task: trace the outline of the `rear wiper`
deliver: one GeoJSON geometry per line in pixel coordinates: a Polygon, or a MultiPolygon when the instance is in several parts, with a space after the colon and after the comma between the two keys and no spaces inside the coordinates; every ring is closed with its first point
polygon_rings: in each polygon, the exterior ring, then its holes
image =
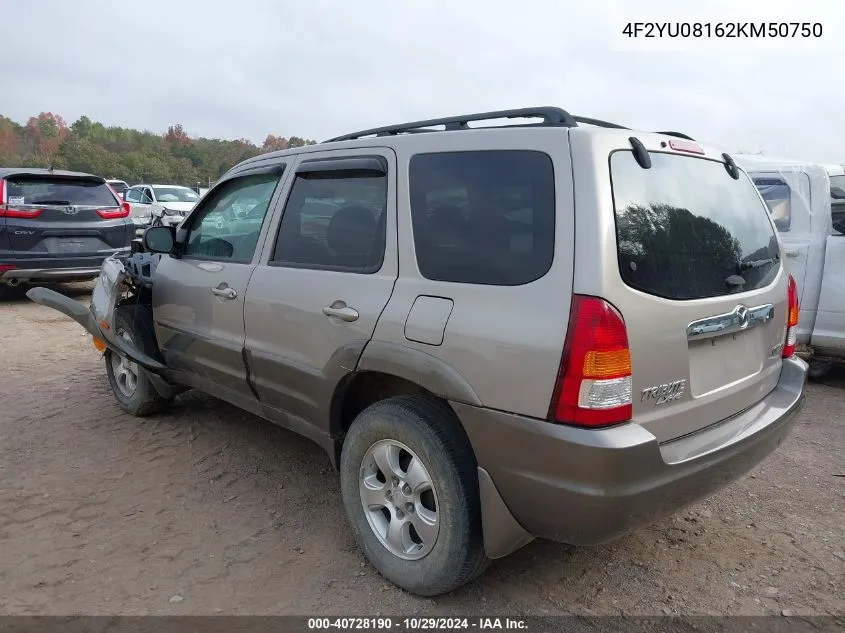
{"type": "Polygon", "coordinates": [[[775,256],[770,258],[758,260],[753,260],[746,262],[740,263],[738,267],[740,271],[761,267],[770,264],[774,263],[779,260],[779,256],[775,256]]]}

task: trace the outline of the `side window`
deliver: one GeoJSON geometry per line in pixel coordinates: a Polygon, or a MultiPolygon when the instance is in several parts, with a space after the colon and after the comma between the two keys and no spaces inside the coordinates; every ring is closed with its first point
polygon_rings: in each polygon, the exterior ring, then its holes
{"type": "Polygon", "coordinates": [[[139,189],[128,189],[125,193],[125,201],[130,202],[139,203],[141,199],[141,195],[139,189]]]}
{"type": "Polygon", "coordinates": [[[201,207],[193,214],[183,255],[190,258],[249,263],[253,258],[261,228],[273,194],[281,175],[280,171],[237,177],[222,184],[203,199],[201,207]]]}
{"type": "Polygon", "coordinates": [[[777,178],[760,178],[754,179],[754,183],[767,205],[779,232],[789,232],[791,223],[791,190],[788,184],[784,180],[777,178]]]}
{"type": "Polygon", "coordinates": [[[378,158],[353,158],[334,161],[338,168],[332,168],[333,159],[318,161],[310,167],[304,162],[298,171],[285,208],[270,264],[291,267],[334,270],[362,273],[373,273],[381,268],[384,257],[386,229],[387,185],[387,174],[378,158]]]}
{"type": "Polygon", "coordinates": [[[545,275],[551,267],[554,245],[555,211],[554,177],[552,160],[547,154],[534,151],[498,150],[421,154],[411,157],[409,174],[412,222],[417,262],[421,273],[427,279],[451,282],[494,285],[519,285],[531,282],[545,275]]]}
{"type": "Polygon", "coordinates": [[[845,175],[830,176],[831,188],[831,207],[833,227],[836,232],[841,235],[845,235],[845,175]]]}

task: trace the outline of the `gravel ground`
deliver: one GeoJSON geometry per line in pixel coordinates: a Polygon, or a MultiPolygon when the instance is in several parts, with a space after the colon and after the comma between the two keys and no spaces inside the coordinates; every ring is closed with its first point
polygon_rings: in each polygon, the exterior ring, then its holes
{"type": "MultiPolygon", "coordinates": [[[[3,361],[0,400],[0,614],[395,614],[646,614],[845,614],[845,456],[845,371],[838,370],[823,384],[810,385],[808,402],[792,434],[780,449],[742,480],[708,500],[612,544],[592,549],[537,541],[495,565],[477,582],[448,596],[421,600],[391,586],[367,565],[348,532],[342,510],[337,477],[322,451],[305,439],[200,393],[182,394],[171,411],[142,421],[122,413],[112,399],[102,362],[79,326],[62,315],[24,300],[0,303],[0,350],[3,361]]],[[[86,300],[91,284],[61,288],[86,300]]]]}

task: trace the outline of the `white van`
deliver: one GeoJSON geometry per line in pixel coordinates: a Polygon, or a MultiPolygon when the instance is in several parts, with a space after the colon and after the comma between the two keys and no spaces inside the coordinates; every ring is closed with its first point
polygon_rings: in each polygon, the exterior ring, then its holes
{"type": "Polygon", "coordinates": [[[840,165],[821,165],[792,161],[753,157],[737,157],[736,161],[751,177],[769,207],[785,248],[787,263],[796,282],[799,295],[800,315],[797,333],[799,353],[811,362],[810,376],[817,379],[826,373],[834,360],[845,360],[845,235],[845,168],[840,165]]]}

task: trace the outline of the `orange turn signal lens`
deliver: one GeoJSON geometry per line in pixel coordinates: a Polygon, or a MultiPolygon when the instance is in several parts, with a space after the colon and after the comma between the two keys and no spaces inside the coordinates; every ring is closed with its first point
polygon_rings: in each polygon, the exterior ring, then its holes
{"type": "Polygon", "coordinates": [[[104,352],[107,347],[105,343],[101,340],[97,338],[92,336],[92,343],[95,349],[100,352],[104,352]]]}
{"type": "Polygon", "coordinates": [[[584,357],[583,376],[589,378],[613,378],[631,375],[631,366],[630,353],[628,349],[620,349],[611,351],[588,351],[584,357]]]}

